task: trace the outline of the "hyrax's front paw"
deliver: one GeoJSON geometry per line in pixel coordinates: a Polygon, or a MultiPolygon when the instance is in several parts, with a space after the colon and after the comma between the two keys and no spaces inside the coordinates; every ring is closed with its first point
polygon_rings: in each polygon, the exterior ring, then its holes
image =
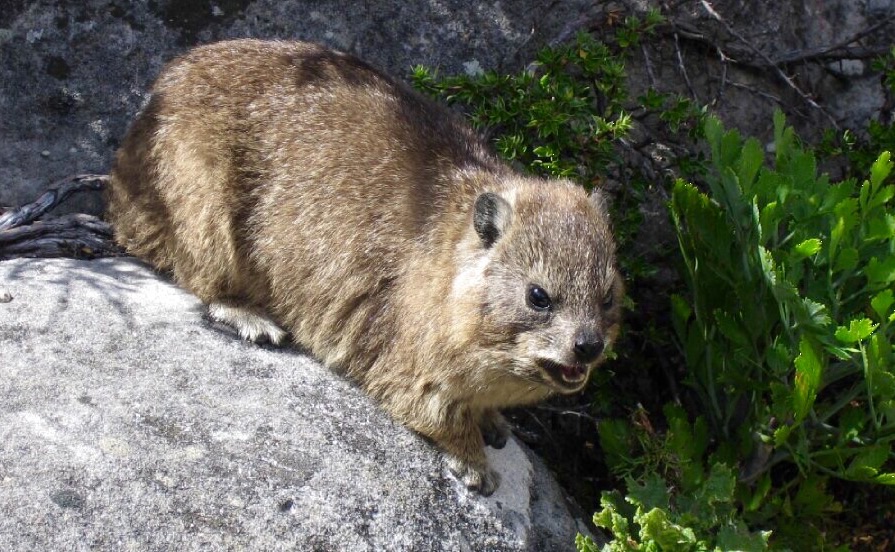
{"type": "Polygon", "coordinates": [[[278,346],[287,336],[286,332],[268,318],[244,308],[216,302],[208,304],[208,314],[214,320],[232,327],[244,339],[257,343],[270,343],[278,346]]]}
{"type": "Polygon", "coordinates": [[[495,410],[491,410],[484,413],[479,425],[485,444],[497,449],[503,448],[507,442],[511,432],[509,425],[501,414],[495,410]]]}
{"type": "Polygon", "coordinates": [[[489,468],[486,464],[482,466],[475,466],[454,457],[448,455],[448,467],[457,478],[465,485],[468,490],[476,492],[484,496],[489,496],[496,490],[500,483],[500,474],[489,468]]]}

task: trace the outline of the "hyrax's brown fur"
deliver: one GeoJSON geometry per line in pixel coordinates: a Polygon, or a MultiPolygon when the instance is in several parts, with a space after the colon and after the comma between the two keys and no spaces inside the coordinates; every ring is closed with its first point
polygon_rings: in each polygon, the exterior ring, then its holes
{"type": "Polygon", "coordinates": [[[496,409],[535,402],[552,394],[578,391],[617,331],[621,285],[615,267],[613,239],[601,199],[566,181],[550,181],[519,175],[489,152],[481,140],[452,113],[351,56],[304,43],[241,40],[200,47],[168,65],[154,86],[150,102],[129,129],[112,171],[108,215],[121,245],[166,272],[208,304],[212,316],[234,326],[245,338],[280,341],[286,333],[329,366],[355,380],[398,420],[433,440],[447,452],[450,466],[468,487],[489,495],[499,482],[488,466],[483,445],[503,446],[508,429],[496,409]]]}

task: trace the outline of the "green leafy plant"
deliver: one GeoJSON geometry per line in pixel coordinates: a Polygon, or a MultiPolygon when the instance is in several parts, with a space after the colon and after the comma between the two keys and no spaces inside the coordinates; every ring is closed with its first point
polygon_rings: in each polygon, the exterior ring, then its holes
{"type": "MultiPolygon", "coordinates": [[[[647,413],[639,408],[630,421],[608,420],[600,424],[601,445],[614,471],[624,478],[626,489],[624,496],[618,491],[603,492],[601,508],[594,517],[594,524],[611,532],[612,540],[600,550],[607,552],[645,550],[688,551],[767,550],[770,531],[750,531],[742,517],[736,490],[736,477],[729,465],[714,459],[709,453],[709,430],[702,417],[690,423],[685,411],[677,405],[668,405],[664,408],[665,430],[658,431],[654,429],[647,413]]],[[[576,543],[580,552],[593,552],[601,549],[587,537],[579,535],[576,543]]]]}
{"type": "Polygon", "coordinates": [[[675,551],[712,551],[725,552],[734,550],[747,552],[767,550],[769,532],[750,532],[738,515],[734,503],[735,477],[728,466],[716,463],[705,479],[697,486],[675,495],[676,502],[672,500],[667,482],[657,475],[651,475],[641,484],[631,478],[627,480],[627,495],[623,498],[618,491],[604,493],[601,503],[602,508],[594,517],[594,524],[611,532],[613,539],[601,549],[588,537],[579,534],[575,543],[580,552],[675,551]]]}
{"type": "MultiPolygon", "coordinates": [[[[705,132],[711,151],[712,169],[707,178],[708,194],[685,182],[677,182],[672,195],[672,212],[686,269],[689,295],[674,299],[675,327],[687,359],[689,382],[718,445],[714,459],[741,466],[741,484],[737,492],[753,520],[818,515],[837,506],[823,490],[827,477],[894,485],[892,442],[895,437],[895,368],[892,345],[895,340],[895,201],[895,187],[887,183],[892,167],[888,151],[879,155],[862,184],[850,178],[832,185],[825,175],[818,176],[814,154],[802,147],[780,113],[775,115],[774,164],[764,165],[765,153],[756,140],[742,140],[736,131],[725,132],[715,119],[707,120],[705,132]]],[[[806,527],[791,525],[783,533],[797,533],[806,527]]]]}

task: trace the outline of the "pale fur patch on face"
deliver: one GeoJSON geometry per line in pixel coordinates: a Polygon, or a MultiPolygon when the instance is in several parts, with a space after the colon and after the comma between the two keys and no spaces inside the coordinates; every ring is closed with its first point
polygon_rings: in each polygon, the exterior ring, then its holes
{"type": "Polygon", "coordinates": [[[246,309],[219,303],[211,303],[208,307],[209,316],[215,320],[233,327],[242,338],[254,342],[267,341],[278,346],[288,334],[271,320],[246,309]]]}
{"type": "Polygon", "coordinates": [[[467,291],[480,288],[485,276],[485,271],[490,262],[490,256],[486,255],[482,255],[477,258],[473,258],[463,262],[456,274],[453,281],[451,293],[451,297],[457,299],[462,298],[467,291]]]}

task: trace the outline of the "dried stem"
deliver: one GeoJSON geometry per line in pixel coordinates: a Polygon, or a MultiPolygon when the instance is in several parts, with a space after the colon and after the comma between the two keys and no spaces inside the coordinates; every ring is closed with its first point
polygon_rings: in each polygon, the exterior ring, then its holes
{"type": "Polygon", "coordinates": [[[37,200],[0,215],[0,232],[16,227],[29,224],[57,206],[74,193],[85,191],[100,191],[108,181],[108,175],[83,174],[67,177],[56,182],[43,194],[37,200]]]}
{"type": "Polygon", "coordinates": [[[0,215],[0,260],[16,257],[61,257],[90,258],[121,255],[122,251],[113,243],[111,226],[98,218],[84,214],[72,214],[44,221],[36,220],[58,205],[74,193],[101,190],[108,180],[106,175],[85,174],[65,178],[55,183],[35,201],[0,215]]]}

